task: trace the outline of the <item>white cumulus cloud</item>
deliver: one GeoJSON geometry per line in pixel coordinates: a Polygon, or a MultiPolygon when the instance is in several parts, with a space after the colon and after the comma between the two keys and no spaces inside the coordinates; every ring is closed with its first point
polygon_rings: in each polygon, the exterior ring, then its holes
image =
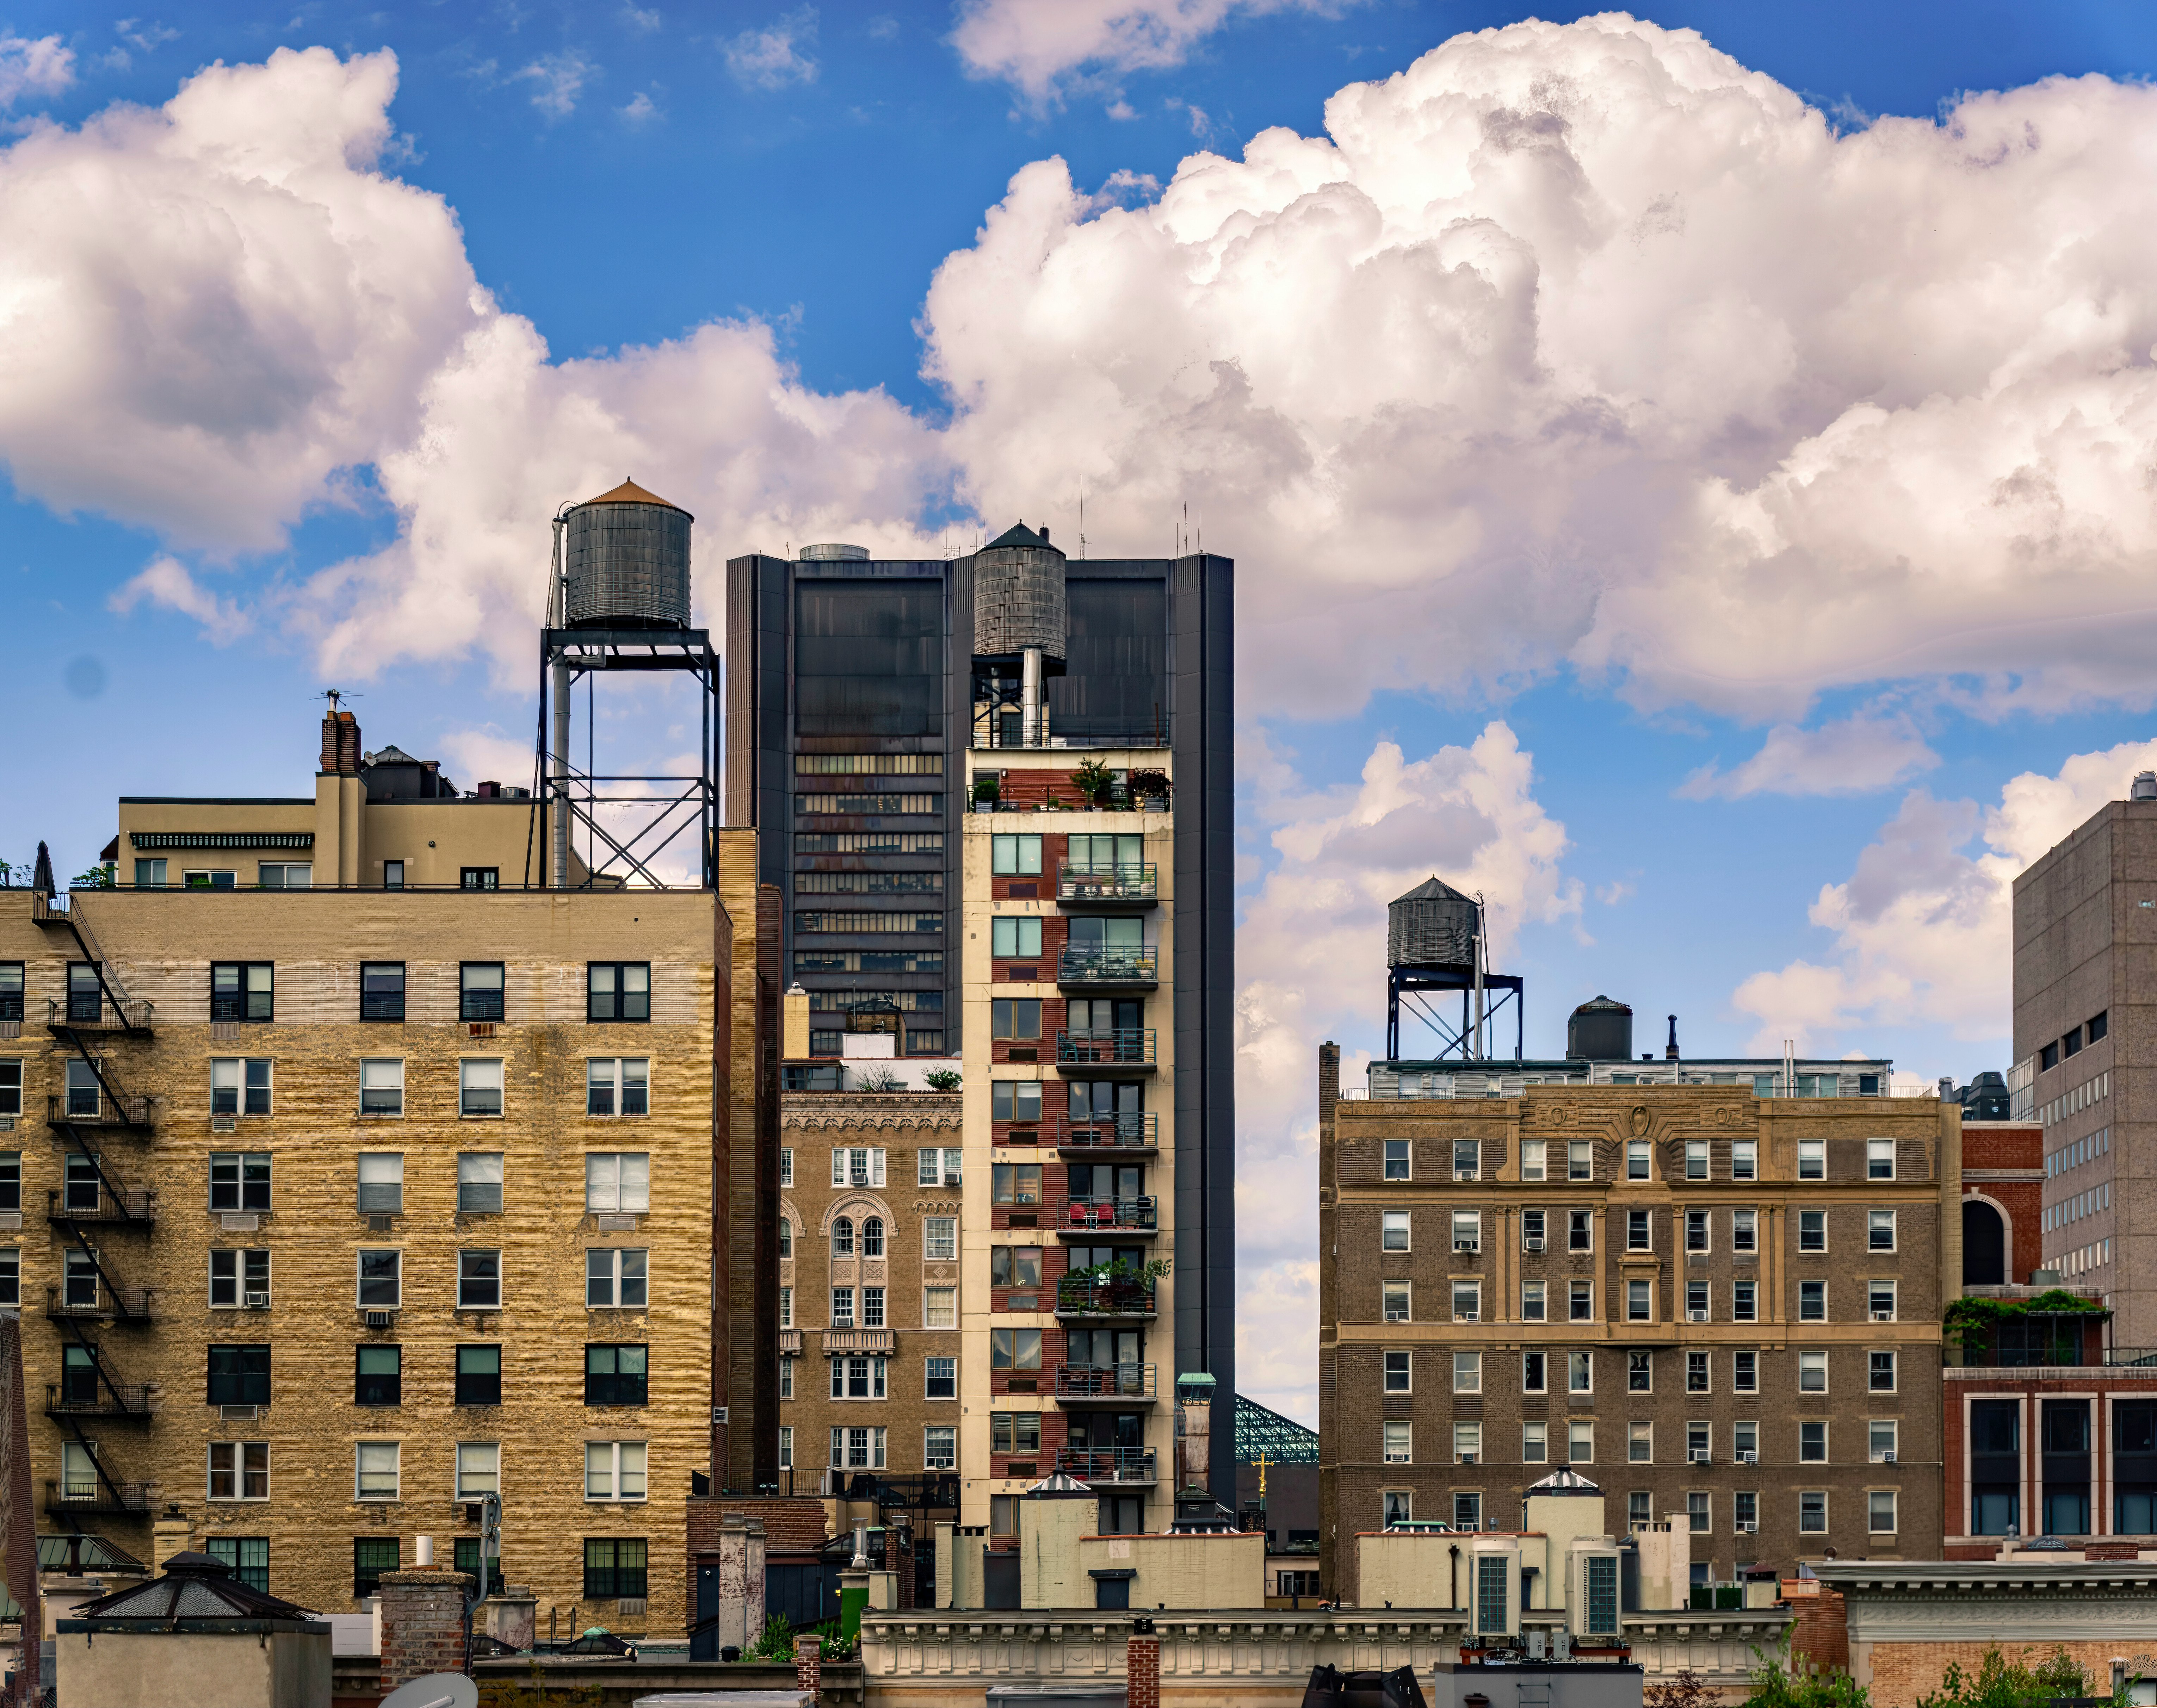
{"type": "Polygon", "coordinates": [[[199,584],[183,564],[168,554],[160,554],[108,599],[108,609],[124,615],[145,602],[193,617],[201,625],[206,639],[220,647],[251,631],[254,624],[245,612],[230,597],[220,597],[199,584]]]}
{"type": "Polygon", "coordinates": [[[1183,63],[1194,45],[1238,14],[1251,15],[1287,9],[1331,10],[1324,0],[965,0],[952,39],[968,71],[977,76],[1004,79],[1037,102],[1048,96],[1067,74],[1166,69],[1183,63]]]}
{"type": "Polygon", "coordinates": [[[572,115],[587,83],[597,74],[598,69],[583,52],[573,49],[538,59],[513,74],[513,80],[533,83],[532,104],[550,120],[561,120],[572,115]]]}
{"type": "Polygon", "coordinates": [[[57,34],[32,39],[11,33],[0,33],[0,111],[9,108],[25,94],[55,94],[69,86],[74,80],[75,54],[57,34]]]}
{"type": "Polygon", "coordinates": [[[807,50],[815,47],[818,14],[813,8],[804,8],[788,13],[765,28],[746,29],[722,44],[722,52],[729,72],[743,86],[774,91],[816,80],[819,72],[818,62],[807,50]]]}
{"type": "Polygon", "coordinates": [[[1763,792],[1793,795],[1825,795],[1872,792],[1938,765],[1939,759],[1907,717],[1861,714],[1810,729],[1780,723],[1769,731],[1758,753],[1725,774],[1712,764],[1694,772],[1676,792],[1686,799],[1737,798],[1763,792]]]}

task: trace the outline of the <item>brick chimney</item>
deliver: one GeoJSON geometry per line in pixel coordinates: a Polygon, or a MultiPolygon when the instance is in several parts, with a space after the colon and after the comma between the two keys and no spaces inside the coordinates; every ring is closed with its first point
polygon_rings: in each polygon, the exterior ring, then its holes
{"type": "Polygon", "coordinates": [[[323,715],[321,731],[321,747],[318,773],[334,774],[339,771],[340,732],[336,711],[332,708],[323,715]]]}
{"type": "Polygon", "coordinates": [[[1161,1665],[1160,1641],[1151,1618],[1135,1619],[1127,1637],[1126,1693],[1128,1708],[1161,1708],[1161,1665]]]}
{"type": "Polygon", "coordinates": [[[361,733],[354,715],[341,709],[337,713],[337,769],[340,774],[356,777],[361,773],[361,733]]]}

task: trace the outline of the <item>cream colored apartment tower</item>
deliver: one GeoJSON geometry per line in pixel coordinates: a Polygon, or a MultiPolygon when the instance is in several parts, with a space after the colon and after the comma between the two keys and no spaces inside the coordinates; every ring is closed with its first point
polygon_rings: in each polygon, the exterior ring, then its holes
{"type": "Polygon", "coordinates": [[[485,1496],[500,1497],[498,1578],[537,1595],[538,1635],[596,1623],[620,1633],[678,1636],[687,1625],[685,1498],[715,1464],[716,1168],[727,1123],[733,921],[719,893],[521,889],[531,804],[438,794],[372,803],[327,737],[313,800],[121,800],[111,887],[61,897],[1,890],[0,1113],[15,1201],[0,1217],[0,1283],[22,1306],[40,1531],[88,1531],[146,1563],[177,1539],[222,1556],[272,1592],[316,1610],[355,1611],[380,1571],[412,1566],[423,1534],[441,1564],[476,1565],[485,1496]]]}
{"type": "MultiPolygon", "coordinates": [[[[1175,1489],[1173,1335],[1175,1274],[1166,1272],[1174,1242],[1172,817],[1165,795],[1115,810],[1084,810],[1070,759],[1048,750],[978,749],[968,754],[970,810],[963,815],[964,1169],[960,1306],[961,1523],[1014,1535],[1017,1494],[1059,1469],[1094,1488],[1103,1531],[1164,1529],[1175,1489]],[[985,779],[996,781],[994,810],[977,798],[985,779]]],[[[1166,749],[1086,754],[1114,773],[1167,764],[1166,749]]]]}

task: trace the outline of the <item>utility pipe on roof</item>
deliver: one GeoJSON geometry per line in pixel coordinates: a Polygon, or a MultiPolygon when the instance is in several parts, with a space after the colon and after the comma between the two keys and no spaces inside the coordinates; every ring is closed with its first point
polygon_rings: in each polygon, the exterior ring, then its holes
{"type": "MultiPolygon", "coordinates": [[[[559,651],[552,666],[552,721],[549,759],[552,783],[552,885],[565,890],[569,883],[570,822],[569,750],[570,736],[571,676],[567,660],[559,651]]],[[[564,517],[558,515],[554,521],[553,584],[550,589],[550,625],[559,627],[565,621],[566,599],[563,558],[564,517]]]]}

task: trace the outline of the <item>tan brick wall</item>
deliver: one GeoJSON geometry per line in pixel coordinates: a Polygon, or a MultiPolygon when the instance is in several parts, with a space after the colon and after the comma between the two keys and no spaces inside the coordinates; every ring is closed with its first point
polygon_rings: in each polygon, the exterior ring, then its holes
{"type": "MultiPolygon", "coordinates": [[[[1950,1663],[1960,1665],[1966,1675],[1974,1678],[1992,1643],[1980,1640],[1959,1642],[1873,1643],[1870,1649],[1870,1697],[1874,1708],[1913,1708],[1922,1696],[1938,1691],[1950,1663]]],[[[2116,1639],[2070,1640],[2057,1644],[2000,1645],[2005,1659],[2035,1668],[2062,1648],[2094,1678],[2097,1695],[2109,1694],[2109,1664],[2113,1658],[2126,1658],[2146,1644],[2139,1640],[2126,1646],[2116,1639]]]]}

